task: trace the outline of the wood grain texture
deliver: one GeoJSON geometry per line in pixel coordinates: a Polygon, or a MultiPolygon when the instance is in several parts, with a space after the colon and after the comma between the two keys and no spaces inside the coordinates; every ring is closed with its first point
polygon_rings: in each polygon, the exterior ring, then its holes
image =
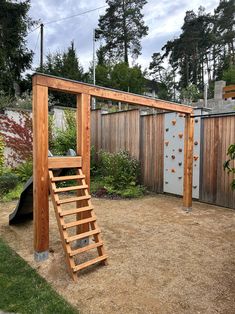
{"type": "MultiPolygon", "coordinates": [[[[86,94],[78,94],[77,97],[77,154],[82,157],[82,171],[85,176],[86,180],[86,184],[88,185],[88,191],[90,191],[90,135],[91,131],[90,124],[90,105],[91,99],[90,95],[86,94]]],[[[85,232],[89,230],[89,224],[85,224],[77,227],[77,233],[81,233],[85,232]]],[[[89,212],[83,212],[78,214],[77,215],[77,219],[84,219],[89,217],[89,212]]],[[[82,202],[76,204],[79,206],[86,206],[86,201],[82,202]]],[[[84,191],[77,191],[78,196],[84,196],[84,191]]]]}
{"type": "Polygon", "coordinates": [[[91,113],[91,144],[94,148],[97,153],[101,148],[102,147],[101,142],[101,132],[102,128],[101,115],[101,110],[92,110],[91,113]]]}
{"type": "Polygon", "coordinates": [[[71,168],[82,167],[82,157],[78,156],[74,157],[70,157],[63,156],[59,157],[49,157],[48,160],[48,168],[50,169],[67,168],[71,168]]]}
{"type": "Polygon", "coordinates": [[[141,123],[140,127],[141,131],[140,140],[140,151],[141,173],[141,177],[142,183],[146,186],[152,191],[160,193],[163,193],[163,179],[164,147],[164,117],[163,113],[158,115],[150,115],[141,117],[141,123]]]}
{"type": "Polygon", "coordinates": [[[156,108],[163,109],[171,111],[175,111],[183,113],[193,113],[193,108],[185,105],[177,104],[172,102],[156,99],[150,97],[133,94],[125,92],[92,85],[66,79],[57,77],[53,77],[48,75],[38,74],[34,74],[33,78],[38,85],[46,86],[51,89],[62,91],[69,93],[79,94],[82,93],[87,94],[91,96],[98,97],[106,99],[114,100],[122,102],[127,103],[156,108]]]}
{"type": "Polygon", "coordinates": [[[193,164],[193,149],[194,127],[194,120],[189,114],[185,116],[185,120],[184,141],[184,171],[183,192],[183,207],[188,210],[192,208],[192,186],[193,164]]]}
{"type": "Polygon", "coordinates": [[[229,145],[235,143],[235,116],[224,116],[222,117],[211,117],[202,119],[203,127],[203,131],[202,136],[203,140],[202,149],[202,156],[200,182],[201,186],[199,198],[200,201],[227,207],[235,208],[235,194],[232,190],[230,184],[235,175],[230,174],[229,176],[223,169],[223,162],[228,159],[227,152],[229,145]]]}
{"type": "Polygon", "coordinates": [[[41,252],[48,251],[49,247],[49,215],[48,192],[49,188],[48,181],[48,88],[43,86],[33,85],[33,161],[33,188],[34,232],[34,248],[35,252],[41,252]]]}
{"type": "Polygon", "coordinates": [[[101,148],[106,151],[113,153],[116,153],[120,151],[128,151],[130,154],[132,156],[139,160],[139,152],[140,130],[140,119],[139,110],[129,110],[131,111],[120,112],[102,115],[102,133],[101,148]]]}

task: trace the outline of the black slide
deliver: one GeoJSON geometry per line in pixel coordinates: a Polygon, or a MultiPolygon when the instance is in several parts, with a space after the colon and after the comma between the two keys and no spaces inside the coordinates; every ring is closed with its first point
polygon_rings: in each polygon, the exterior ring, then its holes
{"type": "MultiPolygon", "coordinates": [[[[22,192],[19,200],[16,207],[13,212],[9,215],[9,224],[12,225],[33,219],[33,177],[31,177],[26,183],[22,192]]],[[[65,175],[68,171],[68,169],[58,169],[57,172],[57,176],[61,176],[65,175]]],[[[76,156],[75,150],[69,149],[66,155],[69,156],[76,156]]],[[[49,151],[47,156],[51,157],[53,156],[49,151]]]]}
{"type": "Polygon", "coordinates": [[[20,198],[17,205],[15,209],[9,216],[9,224],[16,224],[24,221],[33,219],[33,177],[31,177],[26,183],[22,192],[20,196],[20,198]]]}

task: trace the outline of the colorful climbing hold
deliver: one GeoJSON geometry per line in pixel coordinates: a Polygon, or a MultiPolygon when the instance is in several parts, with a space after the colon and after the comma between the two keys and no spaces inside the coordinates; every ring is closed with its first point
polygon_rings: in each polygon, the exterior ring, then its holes
{"type": "Polygon", "coordinates": [[[174,173],[176,172],[175,169],[171,169],[171,172],[174,173]]]}
{"type": "Polygon", "coordinates": [[[180,133],[178,134],[179,138],[183,138],[183,133],[180,133]]]}
{"type": "Polygon", "coordinates": [[[198,145],[198,141],[196,141],[195,140],[194,145],[198,145]]]}
{"type": "Polygon", "coordinates": [[[182,162],[179,162],[178,165],[181,166],[182,166],[182,162]]]}
{"type": "Polygon", "coordinates": [[[168,132],[169,130],[169,128],[166,128],[165,131],[168,132]]]}
{"type": "Polygon", "coordinates": [[[172,155],[171,158],[174,159],[175,159],[175,155],[172,155]]]}
{"type": "Polygon", "coordinates": [[[176,120],[174,120],[176,119],[172,120],[172,125],[175,125],[176,124],[176,120]]]}
{"type": "Polygon", "coordinates": [[[193,157],[195,161],[198,160],[199,156],[195,156],[193,157]]]}
{"type": "Polygon", "coordinates": [[[181,152],[182,152],[182,148],[179,148],[178,151],[181,152]]]}
{"type": "Polygon", "coordinates": [[[165,141],[165,145],[168,146],[169,142],[170,141],[165,141]]]}

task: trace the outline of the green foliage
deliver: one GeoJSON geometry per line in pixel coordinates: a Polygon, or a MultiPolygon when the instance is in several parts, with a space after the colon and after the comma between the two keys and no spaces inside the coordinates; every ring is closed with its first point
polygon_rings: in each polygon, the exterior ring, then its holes
{"type": "Polygon", "coordinates": [[[26,48],[26,43],[27,33],[31,27],[36,24],[29,18],[28,14],[30,7],[30,1],[26,0],[22,1],[0,1],[0,16],[1,26],[0,35],[1,39],[0,60],[0,89],[9,94],[14,94],[14,85],[21,79],[21,73],[30,68],[32,60],[33,52],[26,48]]]}
{"type": "Polygon", "coordinates": [[[195,85],[198,89],[200,93],[203,93],[205,83],[208,81],[209,85],[216,80],[220,80],[225,74],[226,80],[231,81],[233,71],[227,69],[231,67],[235,66],[235,48],[234,44],[235,34],[235,9],[234,0],[220,0],[218,7],[214,10],[214,14],[207,13],[203,7],[199,7],[198,12],[192,10],[186,11],[181,33],[179,37],[168,41],[161,49],[165,52],[162,57],[157,52],[153,56],[153,60],[149,65],[154,70],[154,75],[159,78],[159,71],[161,68],[163,59],[168,61],[175,71],[176,76],[179,80],[177,85],[180,91],[191,84],[195,85]]]}
{"type": "Polygon", "coordinates": [[[147,2],[146,0],[131,0],[127,1],[119,0],[106,0],[108,7],[104,15],[100,16],[98,27],[96,30],[96,37],[105,40],[105,44],[102,48],[103,50],[111,61],[122,61],[128,64],[128,58],[130,53],[135,58],[139,56],[141,52],[141,45],[140,41],[148,32],[148,27],[144,23],[142,11],[143,7],[147,2]]]}
{"type": "Polygon", "coordinates": [[[138,180],[140,172],[140,166],[138,161],[134,158],[129,155],[128,152],[111,153],[100,151],[99,153],[98,160],[96,166],[95,176],[92,180],[92,192],[97,192],[97,195],[104,196],[102,195],[108,194],[112,196],[118,196],[126,198],[133,197],[137,197],[142,196],[144,192],[144,188],[138,185],[138,180]]]}
{"type": "Polygon", "coordinates": [[[33,174],[33,164],[32,160],[29,160],[21,164],[16,168],[15,167],[14,171],[18,177],[21,182],[26,182],[33,174]]]}
{"type": "Polygon", "coordinates": [[[119,63],[117,63],[113,68],[110,75],[111,77],[111,87],[117,89],[121,90],[138,94],[142,94],[144,90],[143,88],[145,80],[140,66],[129,67],[127,63],[123,62],[119,63]]]}
{"type": "MultiPolygon", "coordinates": [[[[229,155],[229,159],[225,161],[223,166],[225,171],[226,169],[229,175],[230,172],[231,174],[235,174],[235,168],[233,160],[234,162],[235,158],[235,144],[231,144],[228,149],[227,152],[228,157],[229,155]],[[233,163],[233,167],[231,164],[233,163]]],[[[235,179],[233,179],[231,183],[231,187],[234,191],[235,189],[235,179]]]]}
{"type": "Polygon", "coordinates": [[[116,153],[117,154],[101,151],[99,154],[100,166],[101,164],[103,174],[106,178],[106,182],[112,185],[116,189],[122,189],[128,186],[135,186],[140,172],[139,162],[135,158],[131,157],[128,153],[124,151],[116,153]]]}
{"type": "Polygon", "coordinates": [[[23,183],[19,182],[21,183],[18,183],[16,187],[12,190],[11,190],[2,196],[2,198],[1,198],[3,202],[9,202],[14,200],[18,200],[19,199],[23,189],[23,183]]]}
{"type": "Polygon", "coordinates": [[[95,176],[96,175],[98,170],[97,167],[97,153],[96,155],[95,147],[93,146],[91,146],[90,159],[90,172],[91,176],[95,176]]]}
{"type": "Polygon", "coordinates": [[[0,272],[1,276],[0,285],[0,309],[5,312],[10,312],[26,314],[29,313],[38,313],[49,314],[53,313],[68,314],[74,314],[79,312],[65,301],[62,297],[57,294],[47,282],[18,255],[0,239],[0,272]]]}
{"type": "Polygon", "coordinates": [[[3,138],[0,133],[0,176],[2,175],[4,167],[4,145],[5,147],[4,143],[3,138]]]}
{"type": "MultiPolygon", "coordinates": [[[[47,59],[45,63],[44,62],[43,72],[47,74],[53,75],[70,79],[79,81],[83,81],[83,69],[80,63],[75,50],[73,41],[66,51],[62,53],[57,51],[55,54],[51,54],[47,55],[47,59]]],[[[69,107],[76,107],[76,96],[58,92],[51,92],[57,103],[64,106],[69,107]]]]}
{"type": "Polygon", "coordinates": [[[65,129],[63,130],[57,128],[53,137],[53,139],[51,139],[51,146],[50,148],[55,155],[64,155],[67,153],[68,149],[74,149],[76,152],[76,120],[74,111],[68,109],[64,111],[65,119],[65,129]]]}
{"type": "Polygon", "coordinates": [[[3,173],[0,177],[0,195],[3,195],[7,193],[11,190],[12,190],[17,186],[18,182],[18,176],[16,174],[10,173],[3,173]]]}
{"type": "Polygon", "coordinates": [[[12,96],[11,96],[7,94],[2,90],[0,90],[0,113],[3,113],[6,108],[12,106],[13,100],[12,96]]]}
{"type": "Polygon", "coordinates": [[[235,65],[231,66],[230,66],[228,70],[226,70],[223,72],[223,76],[222,78],[228,85],[233,84],[235,84],[235,65]]]}
{"type": "Polygon", "coordinates": [[[191,84],[185,88],[182,89],[181,94],[181,99],[183,99],[184,103],[188,105],[191,105],[193,101],[196,101],[199,97],[199,92],[196,85],[192,84],[191,84]]]}

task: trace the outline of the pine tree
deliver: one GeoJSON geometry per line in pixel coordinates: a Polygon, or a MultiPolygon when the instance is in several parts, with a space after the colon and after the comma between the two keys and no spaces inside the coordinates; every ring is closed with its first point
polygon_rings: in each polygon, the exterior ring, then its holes
{"type": "Polygon", "coordinates": [[[97,38],[104,39],[106,44],[103,47],[108,56],[109,60],[122,61],[128,64],[129,58],[129,54],[131,54],[133,58],[137,58],[141,53],[141,45],[140,40],[146,35],[148,31],[148,27],[144,25],[142,10],[147,1],[145,0],[105,0],[109,7],[106,9],[106,13],[100,17],[98,27],[96,30],[96,34],[97,38]]]}
{"type": "Polygon", "coordinates": [[[15,82],[19,83],[22,72],[23,72],[30,67],[32,60],[33,52],[26,48],[26,37],[28,30],[36,23],[29,18],[28,13],[30,6],[30,1],[28,0],[17,2],[14,1],[0,0],[0,74],[1,72],[0,81],[0,89],[7,93],[12,94],[15,92],[13,87],[15,82]]]}
{"type": "MultiPolygon", "coordinates": [[[[73,42],[72,41],[66,52],[60,53],[62,52],[57,52],[53,54],[49,54],[45,63],[43,67],[43,72],[47,74],[66,78],[79,81],[82,81],[84,76],[82,67],[79,62],[73,42]]],[[[76,106],[76,100],[74,95],[68,95],[61,93],[55,92],[51,92],[57,102],[61,105],[66,106],[76,106]]]]}

